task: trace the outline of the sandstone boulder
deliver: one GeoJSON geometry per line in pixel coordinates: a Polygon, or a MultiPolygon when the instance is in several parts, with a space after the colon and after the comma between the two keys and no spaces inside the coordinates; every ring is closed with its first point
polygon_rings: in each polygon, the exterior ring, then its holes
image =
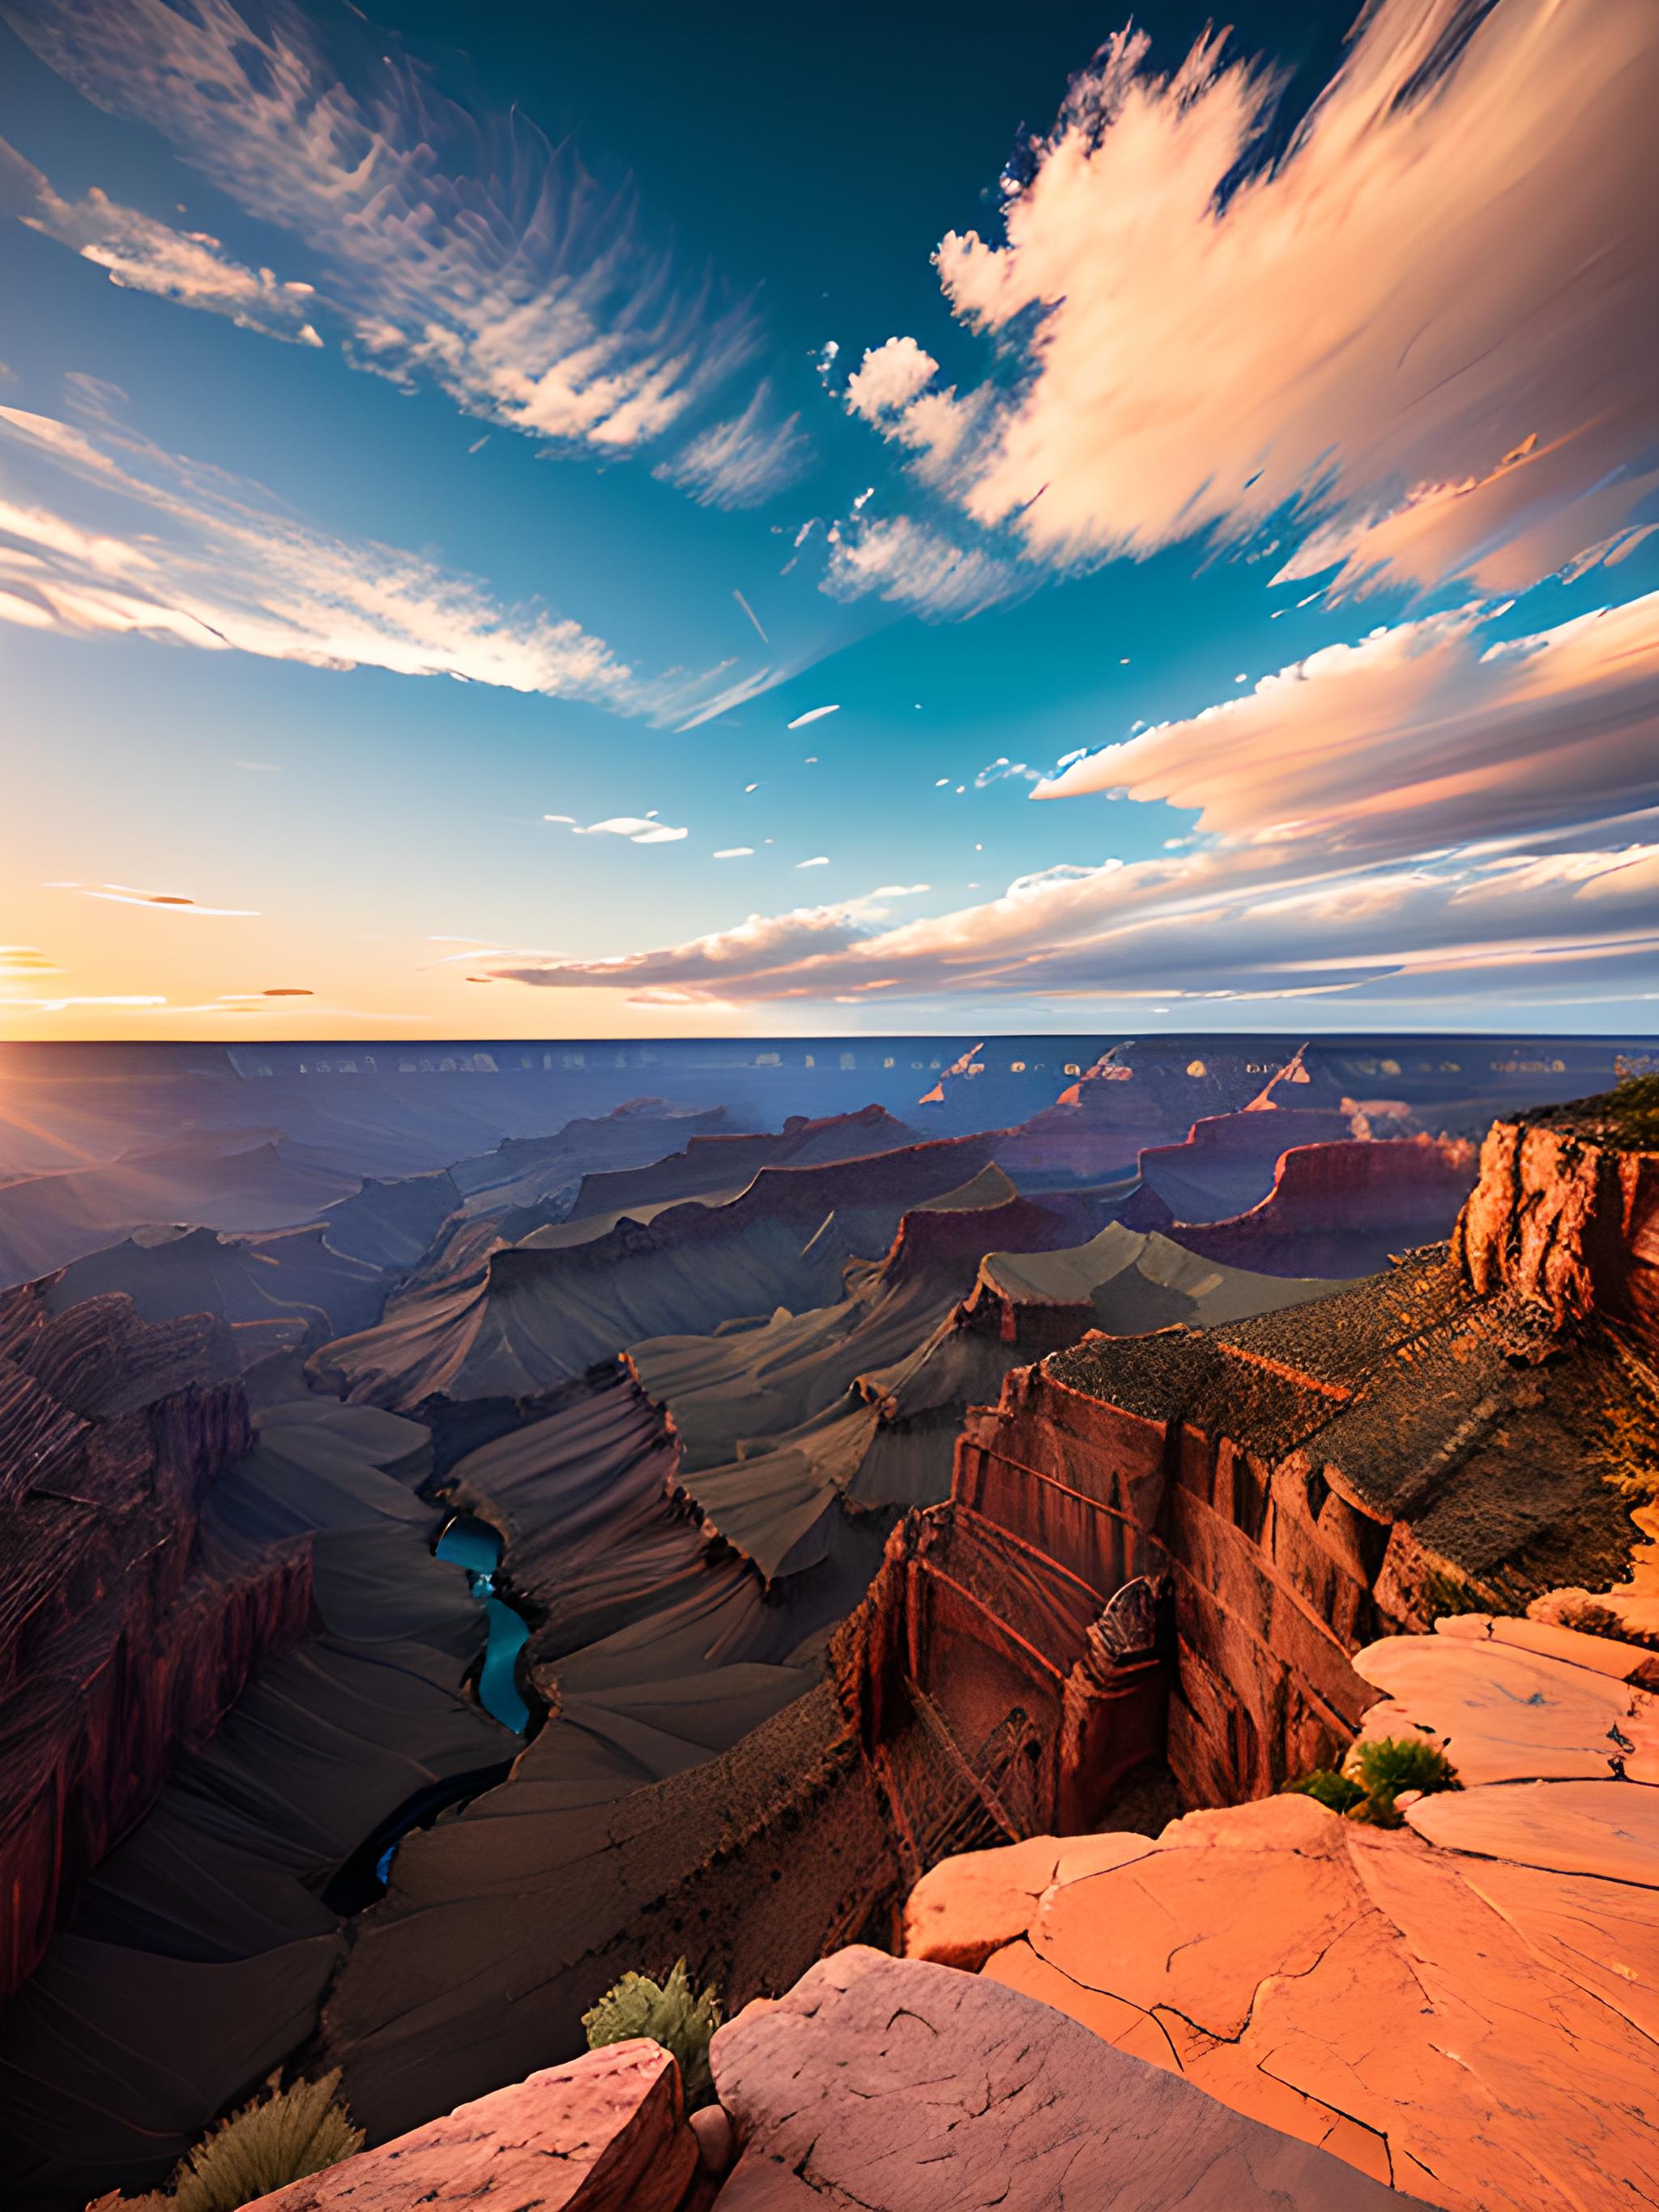
{"type": "Polygon", "coordinates": [[[815,1966],[777,2006],[737,2019],[715,2037],[713,2061],[719,2093],[745,2141],[744,2153],[719,2200],[724,2212],[1382,2212],[1402,2201],[1341,2162],[1231,2111],[1175,2077],[1112,2049],[1058,2013],[981,1977],[854,1947],[815,1966]]]}
{"type": "Polygon", "coordinates": [[[685,2118],[678,2071],[672,2057],[653,2042],[635,2039],[598,2050],[465,2105],[420,2129],[258,2199],[247,2212],[409,2212],[410,2207],[499,2205],[504,2212],[678,2212],[699,2163],[696,2140],[685,2118]]]}

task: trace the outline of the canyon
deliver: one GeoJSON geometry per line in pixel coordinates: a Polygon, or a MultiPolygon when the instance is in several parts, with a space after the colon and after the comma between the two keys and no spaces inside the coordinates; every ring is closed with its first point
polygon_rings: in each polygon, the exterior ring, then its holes
{"type": "Polygon", "coordinates": [[[637,1102],[434,1164],[417,1157],[288,1223],[132,1224],[3,1299],[4,1498],[27,1551],[6,1649],[32,1758],[0,1835],[15,1898],[13,2002],[0,2023],[0,2166],[18,2203],[47,2210],[161,2179],[191,2136],[275,2063],[341,2066],[350,2109],[379,2142],[579,2051],[581,2013],[619,1972],[684,1955],[736,2005],[781,1990],[849,1945],[903,1948],[905,1899],[936,1866],[1046,1835],[1114,1835],[1263,1798],[1350,1742],[1374,1698],[1358,1656],[1452,1616],[1502,1618],[1640,1587],[1640,1533],[1606,1465],[1653,1338],[1653,1161],[1606,1140],[1592,1102],[1499,1122],[1483,1143],[1419,1125],[1421,1100],[1355,1095],[1358,1068],[1302,1048],[1269,1066],[1122,1048],[1024,1121],[933,1134],[976,1080],[946,1070],[939,1097],[736,1129],[716,1104],[637,1102]],[[97,1717],[105,1680],[145,1700],[138,1733],[97,1717]],[[449,1526],[476,1530],[487,1583],[450,1564],[449,1526]],[[76,2051],[100,2054],[95,2110],[76,2051]]]}

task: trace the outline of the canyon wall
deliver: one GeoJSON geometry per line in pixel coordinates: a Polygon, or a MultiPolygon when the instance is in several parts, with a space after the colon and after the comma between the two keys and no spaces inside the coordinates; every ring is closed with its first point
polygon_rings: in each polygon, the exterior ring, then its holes
{"type": "Polygon", "coordinates": [[[124,1296],[94,1297],[54,1316],[46,1305],[47,1282],[0,1297],[0,1550],[6,1560],[0,1617],[0,1996],[13,1990],[40,1960],[59,1909],[82,1875],[131,1827],[161,1789],[173,1747],[204,1741],[237,1698],[256,1659],[300,1632],[311,1604],[307,1547],[274,1544],[253,1561],[233,1563],[198,1540],[198,1516],[210,1485],[252,1440],[227,1325],[203,1316],[148,1325],[124,1296]]]}
{"type": "MultiPolygon", "coordinates": [[[[1632,1384],[1605,1323],[1653,1334],[1659,1160],[1600,1148],[1578,1130],[1498,1127],[1455,1238],[1328,1297],[1208,1330],[1179,1326],[1134,1339],[1095,1335],[1008,1376],[998,1406],[971,1411],[958,1443],[951,1498],[897,1529],[869,1601],[838,1638],[835,1664],[842,1702],[887,1798],[906,1867],[927,1865],[951,1830],[971,1842],[1093,1824],[1135,1762],[1161,1749],[1184,1802],[1213,1806],[1265,1794],[1346,1744],[1369,1699],[1350,1656],[1378,1636],[1424,1628],[1435,1612],[1479,1602],[1512,1610],[1561,1581],[1597,1589],[1624,1571],[1634,1532],[1601,1455],[1632,1384]]],[[[1431,1147],[1334,1147],[1360,1158],[1413,1160],[1431,1147]]]]}
{"type": "Polygon", "coordinates": [[[1480,1182],[1460,1220],[1454,1242],[1455,1256],[1470,1284],[1480,1291],[1504,1286],[1546,1309],[1559,1326],[1600,1313],[1629,1327],[1650,1357],[1659,1353],[1659,1156],[1597,1141],[1581,1123],[1559,1117],[1494,1125],[1482,1148],[1480,1182]]]}

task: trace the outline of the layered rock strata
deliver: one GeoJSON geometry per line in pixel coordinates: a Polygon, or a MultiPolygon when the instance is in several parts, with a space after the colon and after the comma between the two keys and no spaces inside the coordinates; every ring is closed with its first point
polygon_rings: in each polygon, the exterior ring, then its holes
{"type": "Polygon", "coordinates": [[[343,1954],[346,1916],[378,1891],[375,1864],[406,1830],[504,1775],[520,1743],[468,1698],[462,1683],[483,1641],[483,1620],[460,1570],[429,1556],[434,1512],[412,1493],[431,1457],[423,1430],[380,1411],[307,1401],[260,1415],[252,1447],[214,1481],[201,1508],[198,1544],[218,1571],[249,1571],[276,1547],[309,1558],[310,1620],[286,1650],[264,1650],[233,1708],[206,1741],[175,1741],[167,1782],[148,1810],[83,1880],[37,1969],[0,2018],[0,2200],[18,2212],[62,2212],[112,2185],[159,2182],[222,2108],[245,2096],[313,2033],[321,1998],[343,1954]]]}
{"type": "Polygon", "coordinates": [[[203,1316],[149,1325],[124,1296],[100,1297],[55,1315],[43,1285],[0,1297],[0,1548],[7,1564],[0,1607],[0,1991],[15,1988],[42,1956],[62,1902],[155,1799],[177,1748],[204,1740],[238,1695],[255,1660],[298,1635],[311,1603],[306,1547],[278,1540],[239,1558],[204,1536],[199,1522],[212,1484],[250,1439],[228,1328],[203,1316]]]}
{"type": "Polygon", "coordinates": [[[1512,1202],[1511,1140],[1497,1131],[1454,1256],[1432,1249],[1330,1297],[1206,1331],[1178,1327],[1133,1340],[1098,1336],[1008,1376],[999,1406],[969,1414],[949,1502],[896,1530],[870,1600],[837,1641],[837,1682],[886,1793],[906,1863],[920,1873],[952,1835],[974,1840],[1091,1825],[1134,1758],[1161,1742],[1184,1802],[1218,1805],[1268,1791],[1352,1737],[1367,1699],[1350,1656],[1380,1633],[1418,1629],[1447,1604],[1498,1595],[1517,1608],[1561,1582],[1604,1589],[1629,1560],[1633,1529],[1607,1473],[1606,1440],[1630,1407],[1632,1379],[1609,1328],[1640,1310],[1645,1291],[1644,1176],[1578,1156],[1577,1200],[1544,1177],[1564,1229],[1540,1262],[1536,1201],[1512,1202]],[[1102,1656],[1099,1629],[1120,1589],[1132,1582],[1166,1594],[1144,1649],[1102,1656]]]}
{"type": "Polygon", "coordinates": [[[1172,1219],[1148,1182],[1122,1213],[1124,1220],[1161,1230],[1186,1249],[1229,1265],[1291,1276],[1352,1276],[1383,1269],[1396,1255],[1447,1237],[1475,1180],[1475,1148],[1465,1139],[1413,1139],[1288,1144],[1270,1165],[1270,1187],[1247,1211],[1215,1218],[1194,1212],[1172,1219]]]}

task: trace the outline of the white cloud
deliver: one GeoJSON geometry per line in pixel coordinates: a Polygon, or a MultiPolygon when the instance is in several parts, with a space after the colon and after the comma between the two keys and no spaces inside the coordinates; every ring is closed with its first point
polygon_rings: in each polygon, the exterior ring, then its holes
{"type": "Polygon", "coordinates": [[[894,337],[879,347],[866,351],[860,368],[849,377],[845,395],[848,410],[874,422],[885,414],[905,407],[919,395],[938,370],[939,363],[909,337],[894,337]]]}
{"type": "MultiPolygon", "coordinates": [[[[382,32],[334,25],[329,42],[289,0],[276,0],[246,17],[226,0],[34,0],[7,15],[37,54],[102,108],[158,127],[212,183],[262,222],[287,230],[307,249],[316,309],[343,332],[353,362],[402,383],[434,382],[469,412],[546,441],[613,455],[647,445],[679,427],[757,353],[759,332],[747,305],[721,301],[711,279],[684,280],[667,252],[647,242],[631,192],[602,191],[567,143],[555,148],[520,113],[473,112],[382,32]]],[[[748,504],[769,471],[782,482],[798,460],[799,434],[771,419],[757,394],[746,410],[684,449],[677,464],[696,495],[748,504]]],[[[199,270],[169,295],[216,308],[199,270]]],[[[155,270],[179,250],[153,238],[137,258],[155,270]]]]}
{"type": "Polygon", "coordinates": [[[821,587],[831,596],[845,601],[871,595],[927,617],[962,619],[1011,596],[1021,585],[1012,568],[977,550],[963,549],[929,526],[902,515],[882,520],[859,519],[832,532],[829,562],[821,587]]]}
{"type": "Polygon", "coordinates": [[[753,856],[755,848],[747,847],[717,849],[711,856],[716,860],[725,860],[753,856]]]}
{"type": "Polygon", "coordinates": [[[641,677],[577,623],[533,606],[501,605],[478,582],[392,546],[337,538],[300,521],[253,487],[164,451],[104,420],[99,442],[55,418],[0,407],[0,439],[20,483],[0,489],[0,618],[82,635],[137,634],[217,651],[234,650],[339,670],[368,665],[409,675],[442,675],[527,693],[587,701],[617,713],[669,721],[700,713],[724,669],[705,677],[641,677]],[[67,481],[75,495],[98,502],[101,523],[94,528],[62,511],[67,481]],[[44,499],[21,489],[25,474],[50,484],[44,499]]]}
{"type": "Polygon", "coordinates": [[[828,704],[806,711],[787,723],[786,728],[792,731],[808,726],[823,718],[840,711],[839,704],[828,704]]]}
{"type": "Polygon", "coordinates": [[[1237,541],[1288,505],[1320,526],[1280,573],[1309,577],[1339,563],[1341,586],[1466,577],[1494,592],[1520,587],[1594,547],[1602,557],[1628,549],[1628,528],[1653,494],[1659,398],[1649,331],[1654,196],[1650,118],[1659,94],[1659,45],[1651,0],[1512,0],[1477,10],[1462,0],[1382,0],[1365,14],[1342,67],[1283,154],[1219,198],[1224,181],[1249,162],[1279,88],[1263,67],[1222,61],[1222,40],[1206,35],[1171,78],[1150,73],[1144,33],[1121,33],[1073,86],[1054,133],[1034,145],[1030,180],[1009,188],[1002,245],[952,232],[937,256],[942,285],[959,317],[1014,345],[1028,373],[1006,392],[988,384],[965,401],[931,392],[880,419],[890,436],[951,465],[945,480],[979,524],[1006,526],[1030,556],[1054,563],[1151,551],[1204,532],[1237,541]]]}
{"type": "Polygon", "coordinates": [[[795,864],[798,869],[802,869],[830,865],[829,857],[821,855],[807,859],[795,864]]]}
{"type": "Polygon", "coordinates": [[[546,813],[542,819],[548,823],[568,826],[574,836],[605,836],[621,837],[638,844],[653,844],[681,842],[690,835],[685,827],[670,827],[657,821],[655,811],[646,816],[623,816],[610,817],[583,826],[573,817],[546,813]]]}
{"type": "Polygon", "coordinates": [[[780,420],[773,409],[769,384],[763,380],[742,414],[701,429],[678,453],[655,466],[653,476],[688,492],[699,504],[727,510],[757,507],[800,478],[808,466],[811,449],[794,412],[780,420]]]}
{"type": "Polygon", "coordinates": [[[1001,781],[1023,781],[1035,784],[1042,781],[1042,772],[1022,762],[1012,762],[1005,756],[999,758],[981,769],[974,778],[974,787],[981,790],[1001,781]]]}

